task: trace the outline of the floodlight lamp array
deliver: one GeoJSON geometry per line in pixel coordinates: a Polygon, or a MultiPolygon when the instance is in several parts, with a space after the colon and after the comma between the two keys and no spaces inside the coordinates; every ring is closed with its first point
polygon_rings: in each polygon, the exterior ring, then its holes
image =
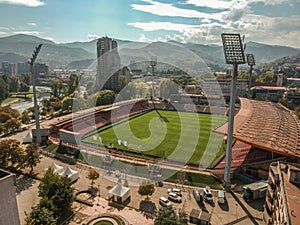
{"type": "Polygon", "coordinates": [[[246,54],[247,62],[249,66],[254,66],[255,65],[255,61],[254,56],[253,54],[246,54]]]}
{"type": "Polygon", "coordinates": [[[224,53],[226,61],[226,64],[245,64],[245,59],[243,45],[240,36],[240,34],[230,34],[222,33],[222,38],[224,53]]]}

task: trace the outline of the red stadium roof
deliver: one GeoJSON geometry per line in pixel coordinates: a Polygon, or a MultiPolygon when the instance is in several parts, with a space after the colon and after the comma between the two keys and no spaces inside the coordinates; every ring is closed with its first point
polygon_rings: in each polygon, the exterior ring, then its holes
{"type": "MultiPolygon", "coordinates": [[[[287,156],[296,158],[300,158],[300,122],[294,113],[278,104],[270,102],[251,100],[244,98],[240,98],[241,102],[241,107],[234,120],[234,138],[241,141],[263,149],[287,156]]],[[[215,130],[216,133],[227,134],[228,122],[215,130]]]]}

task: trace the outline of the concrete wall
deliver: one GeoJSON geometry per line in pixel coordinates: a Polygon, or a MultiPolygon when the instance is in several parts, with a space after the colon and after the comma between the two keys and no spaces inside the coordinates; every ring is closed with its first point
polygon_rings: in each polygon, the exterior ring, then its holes
{"type": "Polygon", "coordinates": [[[0,224],[3,225],[20,225],[20,223],[17,204],[16,196],[15,175],[6,172],[2,170],[0,170],[0,220],[0,224]]]}

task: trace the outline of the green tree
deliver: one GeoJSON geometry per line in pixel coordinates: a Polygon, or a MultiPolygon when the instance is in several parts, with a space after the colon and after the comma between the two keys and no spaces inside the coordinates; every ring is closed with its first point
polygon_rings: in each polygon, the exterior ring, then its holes
{"type": "Polygon", "coordinates": [[[273,82],[273,83],[277,81],[277,77],[273,72],[269,71],[267,72],[262,74],[261,73],[257,79],[257,82],[264,82],[262,83],[267,82],[265,83],[273,82]]]}
{"type": "Polygon", "coordinates": [[[5,166],[7,166],[12,158],[13,160],[13,164],[14,164],[20,161],[16,158],[21,157],[18,153],[20,153],[20,142],[14,139],[5,139],[0,141],[0,165],[5,166]]]}
{"type": "Polygon", "coordinates": [[[29,172],[32,172],[34,167],[40,162],[40,150],[38,145],[34,142],[35,143],[31,143],[28,145],[27,146],[25,150],[24,162],[24,166],[27,166],[31,168],[31,171],[29,172]]]}
{"type": "Polygon", "coordinates": [[[9,106],[3,106],[5,107],[0,107],[0,112],[5,112],[11,115],[12,117],[17,118],[20,116],[20,113],[16,110],[12,108],[9,106]]]}
{"type": "Polygon", "coordinates": [[[19,75],[19,80],[29,86],[30,85],[32,84],[31,79],[31,74],[27,73],[28,74],[23,74],[19,75]]]}
{"type": "Polygon", "coordinates": [[[89,95],[93,93],[94,93],[95,85],[95,81],[89,81],[86,85],[86,89],[89,95]]]}
{"type": "Polygon", "coordinates": [[[96,106],[103,105],[112,104],[114,102],[115,98],[115,93],[111,90],[103,90],[99,92],[96,103],[96,106]]]}
{"type": "Polygon", "coordinates": [[[54,79],[52,82],[52,93],[54,97],[60,97],[62,93],[63,87],[63,82],[59,79],[54,79]]]}
{"type": "Polygon", "coordinates": [[[184,211],[180,211],[178,215],[172,206],[169,206],[165,207],[160,207],[159,211],[157,212],[156,217],[154,223],[154,225],[187,225],[188,223],[187,215],[184,211]]]}
{"type": "Polygon", "coordinates": [[[138,95],[134,97],[145,97],[150,96],[151,88],[149,85],[143,82],[140,81],[136,83],[136,95],[138,95]]]}
{"type": "Polygon", "coordinates": [[[25,219],[25,225],[56,225],[57,223],[57,219],[54,215],[54,212],[45,207],[42,207],[40,204],[35,207],[33,207],[31,212],[29,216],[25,219]]]}
{"type": "Polygon", "coordinates": [[[6,132],[11,132],[15,131],[21,127],[21,123],[19,119],[13,118],[10,119],[5,122],[5,124],[6,132]]]}
{"type": "Polygon", "coordinates": [[[187,225],[188,223],[188,219],[187,214],[184,210],[180,210],[178,214],[179,216],[178,221],[179,219],[179,224],[182,225],[187,225]]]}
{"type": "Polygon", "coordinates": [[[18,92],[19,90],[19,80],[17,76],[12,76],[10,79],[10,91],[13,92],[18,92]]]}
{"type": "Polygon", "coordinates": [[[6,99],[9,95],[9,86],[1,76],[0,77],[0,99],[2,100],[6,99]]]}
{"type": "Polygon", "coordinates": [[[61,106],[62,110],[67,112],[71,112],[73,103],[73,97],[70,96],[66,96],[66,98],[65,96],[61,102],[61,106]]]}
{"type": "Polygon", "coordinates": [[[55,173],[53,171],[51,168],[48,168],[38,187],[39,189],[39,196],[43,198],[46,197],[53,202],[54,205],[56,209],[55,214],[55,215],[60,216],[67,212],[71,211],[71,206],[74,200],[74,189],[71,185],[71,181],[70,179],[66,177],[62,177],[55,173]]]}
{"type": "Polygon", "coordinates": [[[67,87],[67,95],[69,95],[73,93],[78,87],[79,81],[80,81],[80,77],[79,76],[75,74],[71,74],[71,75],[68,82],[67,87]]]}
{"type": "Polygon", "coordinates": [[[29,112],[26,110],[24,110],[22,114],[22,116],[21,120],[23,124],[29,124],[30,123],[30,119],[29,112]]]}
{"type": "Polygon", "coordinates": [[[0,123],[6,123],[6,121],[9,121],[7,120],[14,118],[11,116],[12,115],[6,112],[1,112],[0,110],[0,123]]]}
{"type": "Polygon", "coordinates": [[[88,173],[87,178],[91,180],[91,185],[95,184],[94,183],[94,179],[95,180],[99,178],[99,174],[96,170],[91,168],[88,173]]]}
{"type": "Polygon", "coordinates": [[[12,149],[14,150],[10,152],[10,160],[11,166],[17,169],[25,167],[24,166],[24,160],[25,152],[23,148],[24,147],[21,147],[20,143],[16,143],[19,144],[12,149]]]}
{"type": "Polygon", "coordinates": [[[168,99],[170,98],[172,94],[177,94],[178,92],[178,87],[179,87],[176,83],[169,79],[163,78],[165,79],[161,79],[161,80],[158,87],[158,96],[164,99],[168,99]]]}
{"type": "Polygon", "coordinates": [[[49,103],[46,103],[46,107],[50,107],[49,108],[49,110],[54,109],[56,111],[60,110],[61,108],[61,102],[59,98],[54,96],[51,96],[49,100],[48,98],[48,101],[49,103]],[[49,106],[47,105],[49,104],[49,106]]]}
{"type": "Polygon", "coordinates": [[[90,106],[97,106],[111,104],[114,102],[116,94],[111,90],[101,90],[103,91],[96,92],[96,93],[89,96],[87,100],[87,104],[90,106]]]}
{"type": "Polygon", "coordinates": [[[138,193],[143,196],[146,195],[147,197],[145,198],[149,199],[147,198],[152,195],[155,191],[155,187],[153,183],[150,180],[146,179],[147,180],[143,180],[140,186],[139,185],[138,193]]]}
{"type": "Polygon", "coordinates": [[[23,82],[21,82],[19,86],[19,91],[22,92],[28,92],[30,88],[30,86],[23,82]]]}

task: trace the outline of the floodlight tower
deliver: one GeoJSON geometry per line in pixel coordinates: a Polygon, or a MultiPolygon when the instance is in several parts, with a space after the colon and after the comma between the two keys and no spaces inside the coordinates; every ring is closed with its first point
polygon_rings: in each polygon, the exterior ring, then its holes
{"type": "Polygon", "coordinates": [[[29,62],[28,62],[30,65],[30,70],[32,77],[33,92],[34,98],[34,107],[35,115],[36,127],[36,131],[37,143],[40,144],[41,144],[41,136],[40,129],[39,114],[37,100],[36,91],[36,87],[35,80],[36,78],[33,67],[35,61],[42,46],[42,44],[39,44],[35,49],[29,62]]]}
{"type": "Polygon", "coordinates": [[[236,91],[236,84],[238,68],[238,64],[245,64],[245,60],[243,44],[241,40],[240,34],[230,34],[222,33],[221,37],[222,37],[223,46],[225,58],[226,60],[226,64],[233,64],[233,72],[231,84],[230,107],[229,111],[228,128],[227,136],[226,157],[225,171],[224,175],[225,189],[230,192],[230,175],[232,155],[233,128],[234,124],[235,105],[236,91]]]}
{"type": "Polygon", "coordinates": [[[251,85],[252,79],[252,71],[254,64],[255,66],[255,62],[254,55],[252,54],[246,54],[247,62],[250,67],[249,75],[248,90],[248,99],[252,98],[250,96],[251,85]]]}
{"type": "Polygon", "coordinates": [[[154,102],[154,69],[157,64],[157,57],[155,56],[151,56],[151,59],[150,64],[152,68],[152,92],[151,96],[152,95],[151,97],[153,102],[154,102]]]}

